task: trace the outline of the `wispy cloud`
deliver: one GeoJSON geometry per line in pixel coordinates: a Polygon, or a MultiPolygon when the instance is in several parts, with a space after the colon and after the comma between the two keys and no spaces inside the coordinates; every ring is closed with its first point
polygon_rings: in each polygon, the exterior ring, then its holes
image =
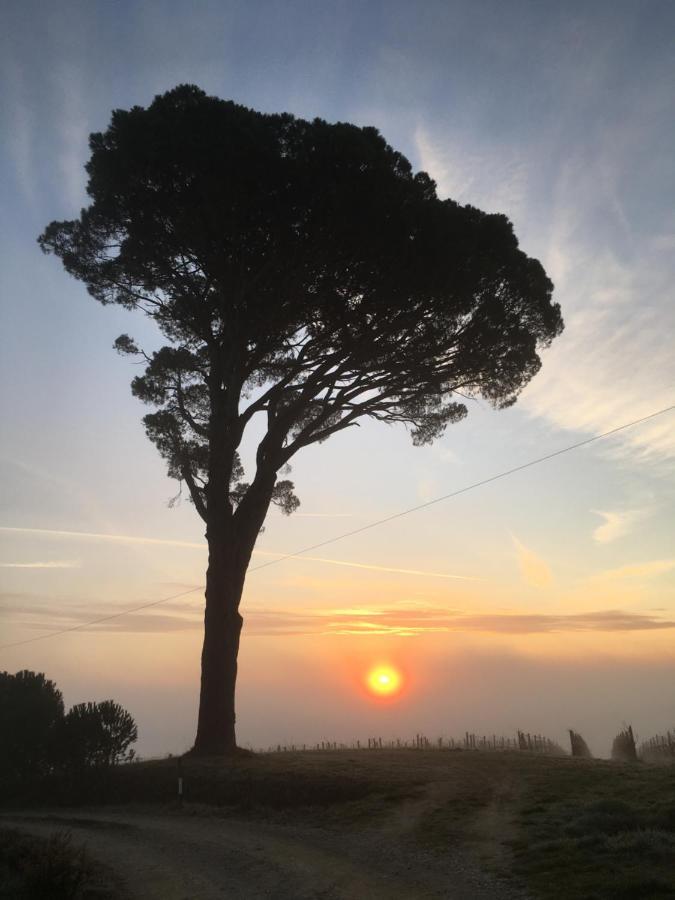
{"type": "Polygon", "coordinates": [[[647,513],[645,510],[627,510],[607,511],[593,510],[594,513],[604,519],[603,523],[595,528],[593,532],[593,538],[597,543],[606,544],[612,542],[628,534],[637,522],[646,517],[647,513]]]}
{"type": "MultiPolygon", "coordinates": [[[[206,550],[206,543],[128,535],[61,530],[0,526],[0,532],[4,532],[48,537],[93,540],[146,545],[170,546],[191,549],[206,550]]],[[[285,559],[307,563],[317,563],[387,573],[465,581],[482,581],[481,577],[452,573],[403,568],[310,556],[305,554],[289,557],[287,553],[261,550],[253,550],[254,555],[280,560],[285,559]]]]}
{"type": "MultiPolygon", "coordinates": [[[[424,570],[402,568],[340,560],[328,558],[308,556],[303,554],[291,559],[303,562],[319,563],[342,567],[354,568],[364,570],[387,573],[455,580],[470,581],[483,581],[480,577],[424,570]]],[[[283,558],[284,554],[265,551],[254,551],[255,554],[277,558],[283,558]]]]}
{"type": "Polygon", "coordinates": [[[436,498],[440,493],[437,481],[433,478],[429,477],[420,477],[417,482],[417,495],[420,501],[424,502],[428,502],[436,498]]]}
{"type": "Polygon", "coordinates": [[[89,155],[88,136],[91,129],[85,113],[83,86],[85,82],[84,73],[71,60],[61,62],[53,74],[53,86],[59,98],[60,113],[57,127],[60,145],[57,151],[56,158],[61,176],[60,182],[63,196],[72,212],[77,212],[85,200],[86,175],[84,171],[84,165],[89,155]]]}
{"type": "Polygon", "coordinates": [[[459,141],[452,135],[435,136],[427,125],[419,124],[415,130],[414,139],[421,166],[436,182],[440,196],[450,197],[460,203],[478,205],[490,212],[504,212],[512,218],[522,210],[527,192],[527,167],[520,153],[501,146],[496,153],[494,146],[478,147],[476,139],[459,141]]]}
{"type": "MultiPolygon", "coordinates": [[[[293,518],[325,518],[329,519],[342,518],[363,518],[360,516],[356,516],[352,513],[324,513],[302,512],[293,512],[293,518]]],[[[275,514],[277,516],[281,516],[284,514],[280,512],[275,514]]]]}
{"type": "Polygon", "coordinates": [[[32,107],[26,95],[26,82],[23,69],[7,46],[3,46],[1,69],[8,114],[5,135],[9,152],[13,161],[16,180],[24,199],[33,209],[37,206],[38,190],[34,152],[34,143],[36,122],[32,107]]]}
{"type": "Polygon", "coordinates": [[[456,452],[450,448],[446,446],[445,447],[436,443],[432,448],[435,455],[441,462],[455,464],[460,463],[460,459],[456,452]]]}
{"type": "Polygon", "coordinates": [[[636,579],[653,578],[669,572],[675,570],[675,559],[664,559],[662,560],[655,560],[639,563],[626,565],[599,573],[594,579],[606,580],[629,579],[636,579]]]}
{"type": "Polygon", "coordinates": [[[74,569],[81,568],[81,561],[39,561],[37,562],[0,562],[0,568],[29,569],[74,569]]]}
{"type": "MultiPolygon", "coordinates": [[[[658,186],[669,181],[672,163],[661,150],[668,131],[664,123],[672,119],[672,94],[665,82],[610,125],[603,117],[574,141],[573,148],[560,159],[560,131],[541,132],[537,146],[499,145],[427,122],[420,123],[414,135],[420,163],[437,181],[440,194],[493,211],[505,212],[514,222],[528,252],[538,254],[556,285],[555,296],[562,306],[566,330],[543,355],[544,367],[523,394],[521,403],[529,412],[562,429],[597,435],[675,403],[675,364],[671,336],[675,331],[675,256],[672,252],[675,227],[671,209],[658,186]],[[636,181],[634,174],[642,169],[646,152],[654,160],[649,179],[636,181]],[[648,193],[637,198],[640,188],[648,193]]],[[[631,463],[658,462],[671,468],[675,458],[675,412],[624,432],[602,445],[601,453],[618,455],[631,463]]],[[[561,128],[577,115],[579,88],[570,83],[558,121],[561,128]]],[[[599,62],[599,83],[608,76],[599,62]]],[[[588,103],[595,102],[583,86],[588,103]]]]}
{"type": "Polygon", "coordinates": [[[132,535],[125,535],[105,533],[50,529],[4,526],[0,526],[0,532],[59,538],[66,538],[123,543],[181,547],[191,549],[205,549],[207,545],[203,542],[193,542],[171,539],[163,539],[132,535]]]}
{"type": "Polygon", "coordinates": [[[448,614],[441,610],[429,610],[426,615],[402,616],[400,610],[385,611],[375,619],[332,621],[326,633],[350,635],[380,635],[413,636],[434,633],[469,631],[508,634],[548,633],[563,632],[603,632],[657,630],[675,628],[675,621],[661,619],[651,616],[614,610],[565,615],[537,614],[486,614],[470,615],[460,613],[448,614]]]}
{"type": "MultiPolygon", "coordinates": [[[[571,614],[489,613],[472,614],[462,610],[419,606],[378,608],[286,610],[259,608],[245,610],[245,628],[248,635],[269,636],[307,635],[412,637],[449,632],[480,632],[506,635],[584,632],[621,632],[662,630],[675,628],[675,621],[653,615],[616,610],[608,610],[571,614]]],[[[51,630],[78,625],[87,631],[138,633],[157,633],[202,630],[203,622],[200,606],[184,603],[169,603],[160,610],[132,614],[87,626],[92,617],[108,615],[116,610],[111,607],[94,607],[82,604],[65,608],[60,604],[53,608],[43,601],[35,605],[28,598],[15,596],[12,603],[3,598],[0,614],[31,630],[51,630]]]]}
{"type": "MultiPolygon", "coordinates": [[[[640,161],[628,154],[623,159],[606,146],[590,146],[560,168],[550,218],[548,246],[542,247],[542,260],[556,283],[556,297],[562,307],[567,329],[544,354],[542,370],[523,393],[522,402],[529,411],[561,428],[593,434],[602,433],[675,404],[675,358],[670,337],[675,330],[675,305],[672,301],[675,278],[675,259],[669,249],[672,226],[666,223],[664,233],[654,227],[660,217],[629,223],[618,197],[640,161]]],[[[602,452],[636,463],[657,462],[671,467],[675,457],[675,411],[621,433],[602,445],[602,452]]],[[[617,132],[614,143],[618,148],[626,143],[625,135],[617,132]]]]}
{"type": "Polygon", "coordinates": [[[511,536],[515,548],[518,562],[522,576],[527,583],[535,587],[542,588],[550,585],[553,580],[551,570],[547,563],[515,537],[511,536]]]}

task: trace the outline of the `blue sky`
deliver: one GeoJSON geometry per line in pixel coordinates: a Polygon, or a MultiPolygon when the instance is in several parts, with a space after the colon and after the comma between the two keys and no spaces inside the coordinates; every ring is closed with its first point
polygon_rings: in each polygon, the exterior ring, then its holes
{"type": "MultiPolygon", "coordinates": [[[[258,109],[372,125],[438,183],[439,194],[510,215],[525,251],[541,260],[554,281],[567,326],[515,408],[498,413],[479,403],[432,448],[414,449],[404,431],[370,423],[297,457],[293,474],[303,506],[290,521],[273,514],[257,548],[266,553],[289,552],[426,500],[675,403],[675,221],[673,4],[669,2],[472,2],[380,3],[68,2],[3,4],[0,38],[2,74],[1,341],[2,635],[12,642],[201,584],[205,552],[200,521],[187,503],[169,511],[166,501],[176,492],[140,425],[141,408],[127,387],[136,370],[111,350],[113,338],[126,330],[152,346],[150,325],[121,310],[100,307],[37,246],[36,237],[51,219],[74,217],[85,201],[87,134],[106,127],[112,108],[149,103],[154,95],[184,81],[258,109]]],[[[419,673],[414,701],[383,713],[382,727],[429,731],[440,716],[447,732],[473,727],[555,729],[542,704],[514,674],[514,694],[533,721],[509,719],[488,689],[509,671],[549,673],[607,664],[589,683],[583,708],[569,709],[600,743],[630,715],[644,732],[661,729],[673,691],[654,709],[630,683],[653,695],[675,666],[671,631],[660,626],[675,616],[675,412],[607,440],[312,555],[351,565],[290,560],[250,576],[245,601],[250,637],[243,645],[240,714],[245,739],[261,744],[289,736],[309,739],[326,691],[335,714],[322,718],[323,733],[347,734],[372,714],[338,673],[365,665],[370,655],[393,656],[419,673]],[[309,671],[325,693],[288,719],[273,715],[281,696],[306,684],[309,671]],[[387,620],[395,635],[344,635],[345,610],[358,608],[361,623],[387,620]],[[573,618],[534,624],[493,619],[495,615],[596,616],[590,637],[573,618]],[[462,674],[464,704],[440,690],[438,672],[451,664],[462,674]],[[401,636],[410,609],[425,609],[436,630],[401,636]],[[610,674],[626,703],[604,707],[610,674]],[[629,629],[601,617],[610,609],[635,616],[629,629]],[[285,671],[270,688],[268,671],[285,671]],[[448,631],[448,609],[461,617],[448,631]],[[477,659],[488,675],[476,681],[477,659]],[[479,703],[476,684],[489,682],[479,703]],[[316,627],[328,615],[331,633],[316,627]]],[[[118,627],[88,631],[3,652],[0,667],[43,669],[64,685],[70,701],[111,694],[134,705],[148,753],[188,744],[193,727],[200,603],[199,593],[118,627]],[[172,727],[157,713],[178,692],[183,706],[172,727]]]]}

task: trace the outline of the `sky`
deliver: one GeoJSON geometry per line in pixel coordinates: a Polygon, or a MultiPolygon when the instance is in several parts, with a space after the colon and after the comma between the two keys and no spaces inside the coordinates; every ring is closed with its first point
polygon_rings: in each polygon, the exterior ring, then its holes
{"type": "Polygon", "coordinates": [[[244,596],[238,703],[239,743],[253,747],[359,738],[538,732],[564,743],[567,727],[581,731],[596,754],[607,755],[613,735],[628,721],[643,739],[675,726],[675,411],[294,559],[278,559],[675,405],[675,232],[673,147],[675,135],[675,7],[669,0],[570,2],[331,2],[41,2],[6,0],[0,14],[1,126],[0,369],[0,643],[32,642],[0,650],[0,669],[43,671],[61,687],[67,704],[114,697],[136,716],[143,756],[186,750],[195,733],[206,555],[202,522],[188,502],[167,505],[178,490],[140,425],[144,410],[129,392],[137,368],[112,352],[112,340],[125,331],[152,346],[151,324],[124,310],[100,306],[35,243],[50,220],[73,218],[86,203],[87,134],[106,128],[112,109],[148,104],[155,95],[184,82],[262,111],[377,126],[389,143],[436,180],[439,195],[509,215],[524,250],[541,261],[554,283],[566,326],[514,408],[497,412],[480,400],[431,447],[414,448],[405,429],[367,422],[295,457],[292,475],[302,506],[290,519],[272,511],[256,549],[244,596]],[[363,686],[369,669],[390,664],[403,674],[402,690],[393,698],[375,698],[363,686]],[[48,639],[32,639],[166,597],[158,606],[48,639]]]}

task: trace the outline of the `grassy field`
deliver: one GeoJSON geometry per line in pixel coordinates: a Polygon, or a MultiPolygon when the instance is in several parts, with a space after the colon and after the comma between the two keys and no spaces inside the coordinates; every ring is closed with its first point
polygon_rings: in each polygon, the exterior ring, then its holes
{"type": "MultiPolygon", "coordinates": [[[[384,830],[396,826],[398,836],[440,855],[449,847],[463,847],[484,866],[527,887],[535,898],[582,898],[675,898],[675,772],[674,768],[539,756],[526,753],[489,753],[436,750],[349,750],[262,754],[226,762],[182,761],[185,809],[198,812],[205,805],[221,807],[224,816],[233,813],[281,823],[300,823],[323,829],[384,830]]],[[[169,809],[176,804],[177,759],[129,765],[70,783],[63,781],[35,785],[32,796],[14,797],[14,804],[98,804],[110,803],[159,804],[169,809]]]]}

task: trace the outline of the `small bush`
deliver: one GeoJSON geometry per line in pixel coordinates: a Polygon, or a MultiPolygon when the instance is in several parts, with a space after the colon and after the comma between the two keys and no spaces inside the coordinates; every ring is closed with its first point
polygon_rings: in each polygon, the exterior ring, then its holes
{"type": "Polygon", "coordinates": [[[82,896],[83,887],[92,875],[92,868],[85,856],[84,848],[74,848],[69,833],[57,833],[46,839],[28,835],[12,830],[1,830],[0,835],[0,877],[4,869],[5,877],[0,878],[3,887],[7,884],[11,893],[0,893],[0,897],[22,898],[26,900],[74,900],[82,896]]]}

